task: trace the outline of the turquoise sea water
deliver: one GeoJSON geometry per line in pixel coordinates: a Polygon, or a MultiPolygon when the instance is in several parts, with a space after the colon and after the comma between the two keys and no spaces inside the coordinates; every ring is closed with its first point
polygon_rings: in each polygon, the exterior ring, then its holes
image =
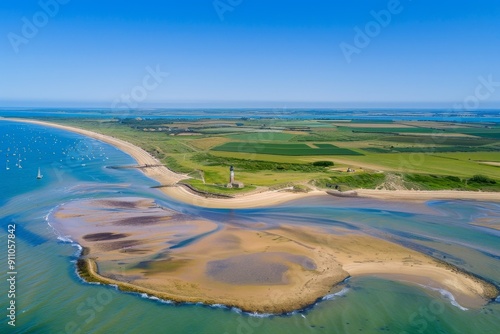
{"type": "Polygon", "coordinates": [[[365,108],[343,109],[321,108],[317,109],[311,108],[289,108],[282,108],[163,108],[141,109],[109,109],[97,108],[93,109],[65,108],[0,108],[0,117],[55,118],[130,118],[140,117],[151,119],[159,118],[164,119],[187,119],[191,120],[204,119],[234,119],[251,117],[252,118],[286,119],[316,120],[320,119],[349,120],[390,121],[430,121],[476,123],[481,122],[500,123],[500,110],[477,110],[464,113],[446,108],[437,109],[399,108],[365,108]]]}
{"type": "Polygon", "coordinates": [[[146,298],[140,295],[120,292],[111,287],[84,283],[76,276],[74,263],[78,250],[76,246],[60,240],[45,218],[56,206],[74,199],[108,197],[135,196],[154,198],[169,208],[220,222],[257,222],[320,225],[326,227],[342,226],[391,240],[442,259],[500,285],[500,231],[473,226],[469,223],[478,218],[499,219],[500,205],[493,203],[466,201],[432,201],[425,204],[404,204],[362,199],[355,201],[337,198],[308,199],[269,208],[234,210],[204,209],[174,201],[152,188],[156,183],[134,169],[110,169],[105,166],[134,164],[133,158],[106,144],[64,131],[39,126],[0,121],[0,271],[1,275],[0,298],[2,313],[0,333],[303,333],[500,333],[500,304],[496,301],[476,310],[463,310],[443,291],[435,291],[418,286],[371,277],[349,279],[339,290],[308,309],[288,315],[256,317],[220,306],[176,305],[146,298]],[[16,327],[9,326],[7,316],[7,228],[8,224],[16,224],[16,327]],[[44,179],[35,179],[39,167],[44,179]]]}

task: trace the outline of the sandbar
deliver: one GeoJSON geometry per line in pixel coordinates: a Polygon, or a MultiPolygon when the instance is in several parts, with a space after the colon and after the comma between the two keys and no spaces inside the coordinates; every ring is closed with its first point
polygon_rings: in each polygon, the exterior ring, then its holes
{"type": "Polygon", "coordinates": [[[498,288],[481,279],[441,261],[391,242],[340,227],[326,229],[314,226],[300,226],[283,223],[270,224],[260,223],[242,225],[204,220],[159,207],[153,200],[137,198],[106,199],[73,201],[62,205],[50,216],[51,225],[66,238],[70,238],[84,247],[85,251],[79,262],[80,273],[86,280],[118,285],[121,289],[143,293],[172,301],[211,304],[222,304],[249,312],[281,314],[305,308],[315,303],[348,277],[379,276],[450,291],[461,305],[467,307],[479,307],[498,295],[498,288]],[[120,207],[120,212],[109,211],[117,202],[120,207]]]}

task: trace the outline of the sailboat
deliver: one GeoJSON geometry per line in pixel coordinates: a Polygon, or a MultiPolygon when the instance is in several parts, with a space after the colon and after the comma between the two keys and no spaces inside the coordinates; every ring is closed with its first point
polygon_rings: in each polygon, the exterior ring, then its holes
{"type": "Polygon", "coordinates": [[[9,170],[10,168],[8,165],[9,161],[8,159],[6,162],[6,170],[9,170]]]}
{"type": "Polygon", "coordinates": [[[37,179],[42,179],[43,178],[43,174],[42,176],[41,171],[39,167],[38,170],[37,179]]]}

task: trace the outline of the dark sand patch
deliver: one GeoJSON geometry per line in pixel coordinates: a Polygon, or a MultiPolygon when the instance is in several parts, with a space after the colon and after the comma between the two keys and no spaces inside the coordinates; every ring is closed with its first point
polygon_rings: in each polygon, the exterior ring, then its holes
{"type": "Polygon", "coordinates": [[[246,285],[266,285],[289,284],[285,274],[289,269],[287,262],[297,263],[307,270],[312,270],[316,269],[316,264],[310,259],[306,257],[284,253],[256,253],[236,256],[221,260],[212,261],[208,262],[206,271],[207,275],[218,281],[231,284],[246,285]]]}
{"type": "Polygon", "coordinates": [[[123,240],[125,241],[120,241],[100,243],[95,244],[95,246],[98,250],[103,251],[111,251],[115,250],[122,249],[129,247],[140,245],[142,244],[142,242],[138,240],[123,240]]]}
{"type": "Polygon", "coordinates": [[[98,241],[103,241],[119,239],[125,238],[129,236],[130,236],[130,234],[118,233],[106,232],[102,232],[104,233],[97,233],[84,235],[83,238],[84,240],[93,242],[98,241]]]}
{"type": "Polygon", "coordinates": [[[187,259],[169,259],[165,260],[149,261],[144,261],[140,262],[131,269],[145,269],[144,275],[152,275],[160,273],[169,272],[173,272],[189,264],[191,261],[187,259]]]}
{"type": "Polygon", "coordinates": [[[120,249],[119,252],[122,253],[128,253],[137,255],[144,254],[148,254],[152,251],[149,249],[141,249],[131,248],[128,248],[124,249],[120,249]]]}
{"type": "Polygon", "coordinates": [[[281,263],[260,261],[258,262],[247,260],[243,262],[239,262],[233,259],[208,262],[207,267],[207,275],[218,281],[231,284],[244,285],[264,285],[287,284],[284,274],[288,271],[289,267],[281,263]]]}
{"type": "Polygon", "coordinates": [[[134,209],[140,207],[140,203],[139,203],[135,201],[113,200],[100,200],[98,205],[106,206],[114,208],[119,208],[134,209]]]}
{"type": "Polygon", "coordinates": [[[143,216],[124,218],[113,222],[114,225],[124,226],[131,225],[153,225],[160,224],[168,220],[170,220],[173,218],[169,216],[161,216],[152,215],[148,216],[143,216]]]}

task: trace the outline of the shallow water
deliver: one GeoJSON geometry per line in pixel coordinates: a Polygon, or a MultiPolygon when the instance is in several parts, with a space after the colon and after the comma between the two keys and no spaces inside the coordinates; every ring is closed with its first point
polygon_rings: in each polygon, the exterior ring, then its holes
{"type": "Polygon", "coordinates": [[[61,241],[45,219],[57,205],[77,199],[136,196],[155,199],[164,206],[184,213],[219,222],[281,224],[318,225],[335,234],[341,229],[358,230],[405,245],[449,262],[500,285],[500,238],[499,231],[469,224],[474,220],[500,214],[499,204],[468,201],[432,201],[423,205],[386,203],[382,201],[333,198],[309,199],[270,208],[234,210],[204,209],[173,201],[151,187],[158,184],[137,171],[129,169],[109,169],[105,166],[133,164],[132,158],[108,145],[79,135],[34,125],[17,124],[1,121],[0,126],[0,181],[1,267],[0,299],[3,306],[7,304],[6,261],[6,225],[16,223],[17,275],[16,296],[17,320],[15,329],[8,326],[6,316],[0,325],[0,332],[73,333],[78,331],[96,333],[143,333],[156,332],[179,333],[490,333],[499,333],[500,304],[492,303],[480,309],[465,311],[453,305],[452,300],[431,289],[377,278],[353,278],[334,291],[339,292],[303,311],[284,316],[255,317],[219,306],[174,305],[134,294],[119,292],[112,287],[86,284],[76,276],[74,263],[78,249],[70,243],[61,241]],[[44,176],[42,180],[35,179],[39,166],[44,176]],[[15,165],[20,155],[22,169],[15,165]]]}
{"type": "Polygon", "coordinates": [[[289,268],[288,263],[293,263],[301,265],[305,270],[312,270],[316,269],[316,264],[310,259],[304,256],[293,255],[288,253],[274,252],[268,252],[264,253],[248,254],[234,256],[226,259],[213,261],[207,263],[207,274],[216,280],[230,284],[243,285],[262,285],[287,284],[288,280],[286,279],[285,274],[289,268]]]}

